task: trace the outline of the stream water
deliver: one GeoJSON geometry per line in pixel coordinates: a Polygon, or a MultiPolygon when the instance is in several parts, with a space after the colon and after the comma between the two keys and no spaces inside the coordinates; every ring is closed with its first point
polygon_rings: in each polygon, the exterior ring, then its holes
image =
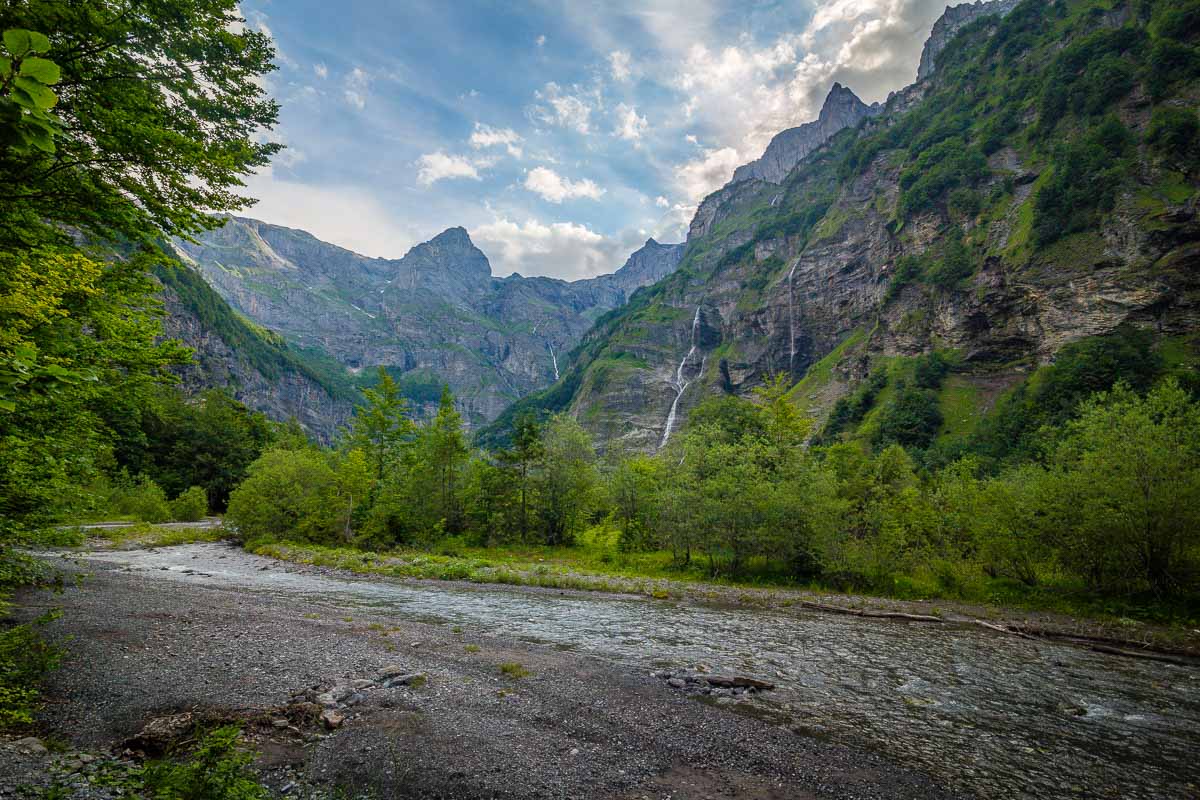
{"type": "Polygon", "coordinates": [[[218,543],[139,551],[88,553],[83,558],[117,563],[167,580],[293,597],[328,606],[367,609],[407,619],[458,625],[597,655],[638,668],[707,666],[710,670],[735,672],[772,679],[778,688],[764,696],[776,708],[790,707],[791,724],[800,730],[883,751],[983,797],[1196,797],[1200,786],[1200,669],[1118,657],[1064,645],[1031,641],[969,628],[868,619],[817,612],[784,612],[606,596],[565,595],[498,588],[333,577],[311,574],[218,543]]]}

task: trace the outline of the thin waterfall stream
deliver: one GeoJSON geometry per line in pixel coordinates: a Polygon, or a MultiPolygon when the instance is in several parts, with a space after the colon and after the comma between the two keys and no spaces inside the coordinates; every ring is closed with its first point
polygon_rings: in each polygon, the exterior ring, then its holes
{"type": "Polygon", "coordinates": [[[700,323],[701,306],[697,305],[691,330],[691,346],[679,364],[673,385],[677,392],[669,411],[660,448],[665,447],[668,441],[676,420],[679,402],[691,381],[685,380],[684,371],[688,363],[695,354],[697,347],[697,336],[700,323]]]}

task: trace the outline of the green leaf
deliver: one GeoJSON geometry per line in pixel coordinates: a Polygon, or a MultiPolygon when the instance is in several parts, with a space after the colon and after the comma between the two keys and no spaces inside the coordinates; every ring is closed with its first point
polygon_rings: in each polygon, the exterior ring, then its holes
{"type": "Polygon", "coordinates": [[[19,76],[13,80],[15,86],[25,91],[31,97],[35,108],[43,110],[51,108],[57,103],[57,97],[54,92],[35,79],[23,76],[19,76]]]}
{"type": "Polygon", "coordinates": [[[48,52],[51,46],[50,40],[42,33],[34,31],[25,31],[30,39],[30,49],[32,52],[43,53],[48,52]]]}
{"type": "Polygon", "coordinates": [[[53,62],[46,59],[35,57],[29,57],[22,61],[20,67],[20,75],[35,79],[45,85],[55,85],[61,80],[61,72],[59,67],[53,62]]]}
{"type": "Polygon", "coordinates": [[[3,32],[3,40],[6,48],[13,57],[19,58],[23,56],[32,49],[32,44],[30,32],[22,29],[10,29],[3,32]]]}
{"type": "Polygon", "coordinates": [[[0,78],[7,78],[11,76],[12,72],[12,61],[10,57],[0,56],[0,78]]]}

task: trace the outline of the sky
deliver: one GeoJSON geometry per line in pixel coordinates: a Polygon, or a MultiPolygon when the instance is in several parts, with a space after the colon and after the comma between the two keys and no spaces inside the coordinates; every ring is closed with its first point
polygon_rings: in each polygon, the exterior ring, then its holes
{"type": "Polygon", "coordinates": [[[736,166],[759,157],[774,133],[814,119],[833,82],[841,82],[870,104],[914,80],[922,44],[946,0],[834,0],[827,2],[752,0],[429,0],[242,0],[246,24],[273,37],[278,69],[265,77],[265,86],[281,105],[279,126],[262,136],[287,146],[268,167],[247,179],[247,193],[260,201],[243,214],[310,232],[319,238],[370,256],[394,258],[449,227],[462,225],[490,259],[494,274],[548,275],[570,280],[614,271],[647,239],[681,242],[698,201],[727,182],[736,166]]]}

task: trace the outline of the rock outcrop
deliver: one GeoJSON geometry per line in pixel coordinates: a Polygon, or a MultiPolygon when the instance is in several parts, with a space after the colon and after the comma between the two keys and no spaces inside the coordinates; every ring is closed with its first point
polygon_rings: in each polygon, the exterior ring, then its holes
{"type": "Polygon", "coordinates": [[[934,23],[930,35],[923,48],[917,74],[917,80],[921,81],[927,78],[934,72],[937,57],[954,37],[956,33],[968,24],[982,17],[992,15],[1004,16],[1017,6],[1021,0],[977,0],[976,2],[947,7],[942,16],[934,23]]]}
{"type": "Polygon", "coordinates": [[[839,83],[834,83],[822,106],[817,120],[783,131],[774,137],[760,158],[735,169],[732,182],[757,179],[777,184],[803,159],[845,128],[857,126],[862,120],[879,112],[881,107],[878,103],[867,105],[850,90],[839,83]]]}

